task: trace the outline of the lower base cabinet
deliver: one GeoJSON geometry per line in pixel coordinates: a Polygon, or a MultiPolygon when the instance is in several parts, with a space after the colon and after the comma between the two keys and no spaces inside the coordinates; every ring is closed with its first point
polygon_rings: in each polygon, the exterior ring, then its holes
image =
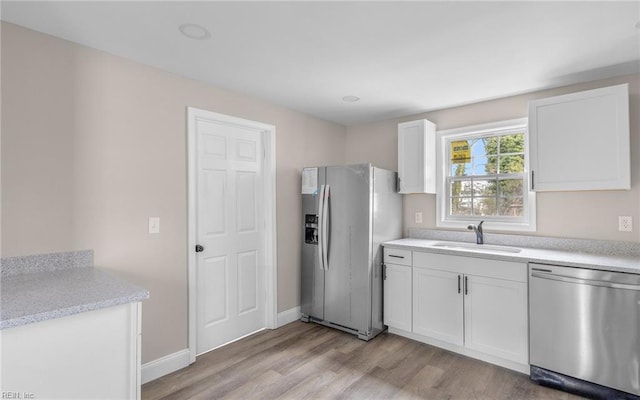
{"type": "Polygon", "coordinates": [[[467,293],[464,299],[464,313],[465,317],[464,330],[465,336],[464,347],[523,364],[528,364],[528,327],[527,286],[526,282],[518,282],[480,276],[468,276],[467,283],[467,293]]]}
{"type": "MultiPolygon", "coordinates": [[[[412,255],[411,284],[401,282],[396,278],[393,292],[385,292],[385,321],[391,332],[522,372],[528,373],[528,320],[527,267],[526,263],[414,251],[412,255]],[[397,323],[402,312],[395,296],[406,296],[407,291],[411,293],[411,323],[397,323]],[[397,303],[394,307],[386,306],[388,301],[397,303]]],[[[385,280],[385,290],[389,286],[385,280]]]]}
{"type": "Polygon", "coordinates": [[[414,306],[413,313],[414,327],[413,332],[422,335],[460,346],[464,344],[463,327],[464,322],[463,309],[463,303],[461,275],[457,273],[424,268],[413,268],[413,302],[414,306]]]}
{"type": "Polygon", "coordinates": [[[383,312],[385,325],[391,326],[408,331],[412,331],[412,297],[411,293],[412,270],[411,266],[391,264],[385,264],[384,281],[383,294],[384,292],[383,312]]]}
{"type": "Polygon", "coordinates": [[[21,396],[11,398],[56,399],[140,399],[140,332],[141,303],[135,302],[6,329],[0,331],[1,360],[0,383],[2,393],[21,396]]]}

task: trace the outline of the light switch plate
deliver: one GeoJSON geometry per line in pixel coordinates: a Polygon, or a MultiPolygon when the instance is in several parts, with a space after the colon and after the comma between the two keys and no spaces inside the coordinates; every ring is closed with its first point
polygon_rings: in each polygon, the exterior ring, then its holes
{"type": "Polygon", "coordinates": [[[156,234],[160,233],[160,218],[158,217],[149,217],[149,234],[156,234]]]}

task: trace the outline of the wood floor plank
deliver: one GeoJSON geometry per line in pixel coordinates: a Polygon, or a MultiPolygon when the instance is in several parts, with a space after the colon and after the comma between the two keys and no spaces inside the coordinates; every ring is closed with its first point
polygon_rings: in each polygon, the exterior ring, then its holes
{"type": "MultiPolygon", "coordinates": [[[[241,386],[221,397],[223,399],[252,399],[263,398],[263,397],[267,391],[266,388],[277,386],[282,378],[282,375],[272,370],[267,370],[262,374],[249,380],[248,383],[241,386]]],[[[210,398],[209,396],[204,398],[210,398]]]]}
{"type": "Polygon", "coordinates": [[[142,398],[146,400],[171,399],[360,399],[526,399],[575,400],[579,397],[535,384],[525,375],[392,334],[384,333],[366,343],[353,335],[312,323],[294,322],[276,330],[263,331],[221,348],[199,356],[193,365],[143,385],[142,398]]]}
{"type": "Polygon", "coordinates": [[[431,365],[427,364],[410,380],[395,394],[394,399],[417,399],[430,398],[430,394],[438,391],[434,388],[436,384],[441,378],[445,371],[440,368],[437,368],[431,365]]]}

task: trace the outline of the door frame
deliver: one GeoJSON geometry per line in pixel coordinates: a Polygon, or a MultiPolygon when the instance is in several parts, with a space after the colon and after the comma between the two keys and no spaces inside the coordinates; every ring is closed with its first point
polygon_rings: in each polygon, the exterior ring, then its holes
{"type": "Polygon", "coordinates": [[[274,330],[277,326],[277,263],[276,208],[276,126],[187,106],[187,137],[188,185],[188,321],[188,336],[189,364],[195,362],[197,353],[197,261],[194,249],[197,242],[196,218],[197,210],[197,156],[196,119],[203,117],[223,124],[234,125],[261,131],[264,155],[263,159],[264,187],[264,239],[263,243],[265,272],[265,328],[274,330]]]}

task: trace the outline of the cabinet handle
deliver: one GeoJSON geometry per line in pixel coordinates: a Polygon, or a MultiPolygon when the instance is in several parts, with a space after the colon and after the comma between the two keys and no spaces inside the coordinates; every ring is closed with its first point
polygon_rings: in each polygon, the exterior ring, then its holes
{"type": "Polygon", "coordinates": [[[403,259],[404,257],[405,256],[401,256],[390,254],[389,257],[398,258],[399,258],[403,259]]]}
{"type": "Polygon", "coordinates": [[[468,295],[468,276],[465,276],[465,280],[464,284],[465,288],[465,295],[468,295]]]}
{"type": "Polygon", "coordinates": [[[461,277],[462,276],[458,275],[458,294],[462,293],[461,292],[461,277]]]}

